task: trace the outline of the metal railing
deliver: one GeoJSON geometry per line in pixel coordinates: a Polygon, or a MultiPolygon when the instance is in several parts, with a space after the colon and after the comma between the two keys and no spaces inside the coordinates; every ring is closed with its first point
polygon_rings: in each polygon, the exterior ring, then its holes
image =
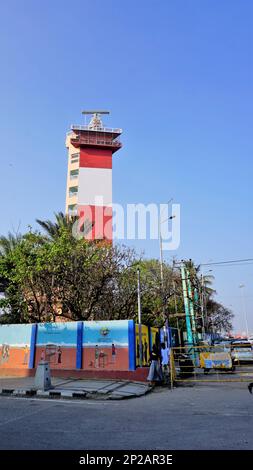
{"type": "Polygon", "coordinates": [[[71,131],[82,130],[94,132],[101,132],[114,133],[121,134],[123,129],[117,128],[100,127],[94,128],[88,125],[78,125],[80,126],[75,125],[71,125],[71,131]]]}
{"type": "Polygon", "coordinates": [[[170,351],[170,366],[171,382],[217,382],[221,383],[228,382],[252,382],[253,376],[253,361],[244,361],[236,360],[230,347],[221,347],[221,345],[212,346],[206,345],[197,346],[189,345],[185,347],[173,347],[170,351]]]}
{"type": "Polygon", "coordinates": [[[120,148],[122,146],[121,142],[116,139],[114,140],[102,140],[99,138],[84,138],[86,137],[76,135],[76,136],[71,139],[72,142],[77,143],[91,145],[100,145],[107,146],[116,147],[120,148]]]}

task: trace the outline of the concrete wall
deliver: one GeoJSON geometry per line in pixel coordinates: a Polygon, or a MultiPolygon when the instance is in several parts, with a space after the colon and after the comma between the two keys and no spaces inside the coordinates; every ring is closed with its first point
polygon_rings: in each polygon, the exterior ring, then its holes
{"type": "Polygon", "coordinates": [[[57,370],[67,370],[114,371],[124,371],[135,370],[135,329],[133,320],[119,320],[117,321],[77,322],[35,324],[20,325],[0,325],[0,371],[5,368],[22,369],[33,369],[38,363],[41,359],[49,361],[51,368],[57,370]]]}

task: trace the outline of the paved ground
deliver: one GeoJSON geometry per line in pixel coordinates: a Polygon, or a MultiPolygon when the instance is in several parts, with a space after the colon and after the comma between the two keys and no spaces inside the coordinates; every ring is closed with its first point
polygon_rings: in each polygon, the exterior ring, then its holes
{"type": "Polygon", "coordinates": [[[143,397],[120,401],[94,401],[90,400],[76,401],[0,397],[0,449],[102,449],[150,449],[155,450],[164,449],[168,450],[179,449],[253,449],[253,396],[249,394],[246,384],[209,384],[181,387],[171,391],[167,389],[159,389],[143,397]]]}
{"type": "MultiPolygon", "coordinates": [[[[52,378],[52,390],[46,391],[36,390],[36,396],[45,397],[74,398],[75,397],[84,398],[117,399],[138,397],[150,392],[150,389],[146,383],[111,380],[88,380],[52,378]]],[[[34,390],[34,378],[29,377],[27,378],[0,378],[0,394],[6,394],[7,392],[11,392],[15,395],[19,396],[24,395],[34,390]]]]}

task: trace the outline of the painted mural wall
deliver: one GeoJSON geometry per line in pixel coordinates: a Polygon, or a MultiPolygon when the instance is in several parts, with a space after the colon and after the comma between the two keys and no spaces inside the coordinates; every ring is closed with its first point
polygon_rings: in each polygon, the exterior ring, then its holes
{"type": "Polygon", "coordinates": [[[83,322],[83,347],[82,368],[88,370],[129,370],[129,355],[128,320],[117,320],[115,321],[91,321],[83,322]]]}
{"type": "MultiPolygon", "coordinates": [[[[142,353],[143,357],[142,364],[144,366],[149,366],[150,362],[150,356],[151,350],[154,344],[158,344],[159,342],[159,329],[155,327],[149,327],[145,325],[142,325],[141,332],[142,330],[142,353]]],[[[136,341],[136,366],[140,366],[140,361],[139,338],[139,325],[137,324],[135,325],[136,341]]]]}
{"type": "MultiPolygon", "coordinates": [[[[149,363],[150,353],[149,328],[145,325],[140,325],[142,326],[141,330],[142,346],[142,365],[147,367],[149,363]]],[[[136,334],[136,366],[140,366],[140,358],[139,337],[139,325],[135,324],[136,334]]]]}
{"type": "MultiPolygon", "coordinates": [[[[97,321],[57,323],[4,325],[0,325],[0,368],[36,368],[40,360],[45,360],[49,362],[52,369],[64,369],[103,370],[134,370],[139,364],[139,348],[138,325],[134,324],[133,320],[118,320],[114,321],[97,321]]],[[[150,348],[155,341],[156,335],[158,330],[142,325],[143,365],[149,366],[150,348]]]]}
{"type": "Polygon", "coordinates": [[[30,347],[32,324],[22,324],[16,325],[0,325],[0,368],[22,368],[26,369],[29,367],[30,347]]]}
{"type": "Polygon", "coordinates": [[[150,343],[151,349],[155,343],[158,346],[160,342],[160,338],[159,329],[155,327],[150,327],[150,343]]]}
{"type": "Polygon", "coordinates": [[[52,323],[38,324],[35,360],[35,368],[40,360],[45,360],[49,362],[51,368],[66,369],[72,369],[76,368],[76,356],[77,334],[77,322],[68,322],[64,323],[52,323]]]}

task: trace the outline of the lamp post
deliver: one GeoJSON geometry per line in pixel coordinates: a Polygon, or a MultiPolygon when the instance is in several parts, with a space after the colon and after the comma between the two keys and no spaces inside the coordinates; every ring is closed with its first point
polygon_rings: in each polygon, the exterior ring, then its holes
{"type": "Polygon", "coordinates": [[[143,360],[142,349],[142,326],[141,321],[142,323],[141,316],[141,300],[140,281],[140,270],[141,269],[137,268],[137,284],[138,304],[138,324],[139,344],[139,366],[142,367],[143,360]]]}
{"type": "Polygon", "coordinates": [[[173,215],[162,221],[159,221],[159,238],[160,256],[160,264],[161,282],[163,288],[164,277],[163,274],[163,242],[161,232],[161,225],[165,222],[169,220],[171,220],[177,216],[173,215]]]}
{"type": "MultiPolygon", "coordinates": [[[[163,213],[163,211],[162,210],[162,214],[160,214],[159,219],[159,241],[160,259],[160,268],[161,284],[163,288],[163,278],[164,280],[163,273],[163,251],[162,242],[161,225],[166,221],[173,218],[172,216],[162,221],[161,220],[161,216],[163,213]]],[[[168,201],[167,205],[169,205],[173,200],[173,198],[172,198],[168,201]]]]}
{"type": "MultiPolygon", "coordinates": [[[[163,242],[162,238],[161,229],[162,224],[169,220],[171,220],[177,216],[173,215],[172,215],[167,218],[168,219],[162,220],[161,221],[161,216],[160,214],[159,221],[159,239],[160,259],[160,271],[161,285],[162,293],[163,311],[163,315],[164,321],[166,321],[165,314],[164,295],[164,281],[163,262],[163,242]]],[[[168,203],[169,204],[172,202],[173,198],[169,200],[168,203]]]]}
{"type": "Polygon", "coordinates": [[[249,332],[247,316],[246,307],[244,291],[245,286],[244,284],[240,284],[239,287],[241,291],[241,295],[242,309],[244,315],[245,325],[246,329],[247,339],[249,338],[249,332]]]}

